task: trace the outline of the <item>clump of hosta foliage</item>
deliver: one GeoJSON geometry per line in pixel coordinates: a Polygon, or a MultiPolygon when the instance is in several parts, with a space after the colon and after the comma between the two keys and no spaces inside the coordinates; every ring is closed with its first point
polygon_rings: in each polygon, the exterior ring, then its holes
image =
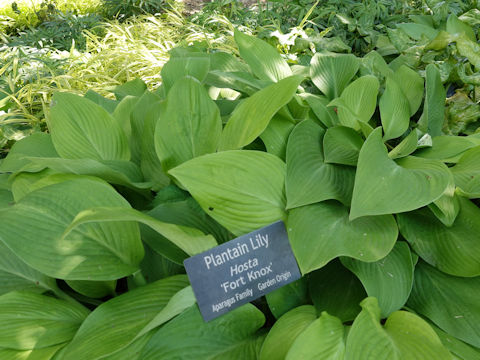
{"type": "MultiPolygon", "coordinates": [[[[376,54],[361,59],[349,54],[316,53],[309,66],[290,66],[270,45],[237,31],[235,37],[241,59],[222,52],[205,53],[197,48],[176,48],[161,73],[164,84],[153,93],[139,80],[114,88],[115,101],[89,91],[84,97],[68,93],[55,94],[47,121],[50,133],[38,133],[17,142],[0,166],[0,353],[2,359],[33,356],[39,359],[380,359],[474,359],[480,357],[480,244],[477,237],[480,230],[480,139],[478,119],[469,123],[469,132],[448,133],[444,114],[446,90],[437,64],[429,64],[421,75],[407,64],[389,63],[376,54]],[[203,322],[181,263],[186,257],[282,219],[304,278],[267,295],[265,300],[246,305],[208,323],[203,322]]],[[[468,29],[464,24],[448,35],[460,38],[468,29]]]]}

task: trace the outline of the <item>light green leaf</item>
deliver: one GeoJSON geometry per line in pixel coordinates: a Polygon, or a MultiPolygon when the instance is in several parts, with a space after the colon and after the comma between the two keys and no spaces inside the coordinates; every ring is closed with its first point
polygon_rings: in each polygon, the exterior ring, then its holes
{"type": "Polygon", "coordinates": [[[468,278],[464,278],[448,275],[423,262],[419,262],[416,267],[414,285],[407,305],[417,312],[433,321],[438,326],[449,334],[474,346],[480,347],[480,303],[478,300],[480,297],[480,277],[468,278]]]}
{"type": "Polygon", "coordinates": [[[26,165],[30,163],[27,157],[50,157],[52,158],[59,157],[52,142],[51,135],[46,133],[38,132],[18,141],[13,145],[5,159],[0,164],[0,172],[13,172],[11,173],[19,172],[26,165]]]}
{"type": "Polygon", "coordinates": [[[126,135],[130,144],[131,142],[131,134],[132,132],[130,120],[131,114],[139,100],[139,97],[127,96],[119,103],[112,115],[115,120],[119,125],[123,131],[126,135]]]}
{"type": "Polygon", "coordinates": [[[110,281],[98,281],[76,280],[67,280],[66,282],[72,289],[81,294],[88,297],[95,298],[102,298],[109,295],[114,295],[117,282],[116,280],[110,281]]]}
{"type": "Polygon", "coordinates": [[[219,150],[232,150],[239,149],[253,141],[264,132],[273,116],[284,106],[290,102],[298,87],[303,80],[303,76],[291,76],[269,86],[257,92],[239,104],[235,109],[223,130],[219,146],[219,150]]]}
{"type": "Polygon", "coordinates": [[[137,78],[120,85],[115,86],[111,91],[113,92],[118,100],[122,100],[128,96],[134,96],[138,97],[142,96],[145,91],[147,90],[147,86],[143,80],[139,78],[137,78]]]}
{"type": "Polygon", "coordinates": [[[260,89],[261,89],[272,84],[272,81],[268,80],[259,80],[252,75],[248,72],[242,72],[238,71],[232,72],[227,72],[215,70],[216,71],[210,71],[206,80],[207,84],[218,88],[225,89],[230,89],[242,93],[249,95],[252,95],[260,89]]]}
{"type": "Polygon", "coordinates": [[[280,55],[277,50],[267,43],[255,37],[247,35],[235,29],[234,36],[235,41],[239,49],[240,56],[245,60],[250,67],[251,71],[260,79],[265,80],[271,80],[276,82],[292,75],[292,72],[286,61],[280,55]]]}
{"type": "Polygon", "coordinates": [[[470,40],[476,42],[476,38],[474,30],[470,26],[463,22],[459,20],[457,16],[454,14],[450,14],[447,20],[446,27],[447,32],[453,35],[454,34],[463,34],[470,40]]]}
{"type": "Polygon", "coordinates": [[[414,70],[405,65],[401,65],[395,72],[391,77],[401,89],[405,97],[408,99],[410,111],[409,115],[411,116],[415,114],[418,110],[422,102],[424,89],[424,81],[422,77],[414,70]]]}
{"type": "Polygon", "coordinates": [[[329,199],[336,199],[347,205],[350,203],[355,173],[353,168],[341,165],[331,164],[325,163],[324,154],[322,146],[325,131],[317,124],[311,120],[305,120],[296,126],[290,135],[287,146],[287,153],[286,157],[287,165],[286,183],[287,205],[289,209],[329,199]]]}
{"type": "Polygon", "coordinates": [[[27,292],[19,292],[15,291],[0,296],[0,322],[2,325],[0,328],[0,347],[4,347],[12,349],[23,350],[38,349],[60,344],[69,341],[73,336],[82,322],[87,316],[89,311],[80,305],[61,300],[48,296],[27,292]]]}
{"type": "Polygon", "coordinates": [[[394,160],[400,158],[407,156],[414,152],[417,148],[418,140],[418,136],[416,131],[411,131],[397,146],[388,153],[389,158],[394,159],[394,160]]]}
{"type": "Polygon", "coordinates": [[[259,348],[264,338],[256,332],[265,323],[265,317],[257,308],[250,304],[247,304],[205,324],[196,305],[192,307],[178,316],[158,330],[144,348],[141,356],[141,360],[155,360],[160,359],[164,360],[185,359],[208,360],[235,359],[256,359],[259,348]]]}
{"type": "Polygon", "coordinates": [[[339,124],[338,116],[333,107],[328,107],[329,100],[325,97],[307,93],[303,93],[298,95],[304,99],[310,107],[312,111],[322,124],[327,127],[331,127],[339,124]]]}
{"type": "Polygon", "coordinates": [[[409,156],[395,161],[389,158],[381,137],[381,128],[377,128],[369,136],[361,149],[357,167],[350,216],[351,220],[367,215],[376,215],[398,213],[413,210],[426,205],[438,199],[445,191],[449,183],[451,176],[447,167],[440,161],[426,159],[409,156]]]}
{"type": "Polygon", "coordinates": [[[274,116],[269,123],[267,127],[260,136],[268,152],[284,160],[285,160],[286,156],[286,151],[288,138],[295,125],[290,121],[282,117],[278,116],[274,116]]]}
{"type": "Polygon", "coordinates": [[[318,314],[325,311],[341,319],[341,321],[346,322],[354,320],[361,310],[359,304],[367,295],[362,284],[356,276],[341,264],[338,259],[334,259],[322,268],[313,272],[308,275],[309,287],[311,297],[318,314]]]}
{"type": "Polygon", "coordinates": [[[146,334],[136,340],[129,345],[116,352],[112,354],[102,358],[102,360],[141,360],[141,354],[142,350],[145,346],[150,340],[154,333],[153,331],[146,334]]]}
{"type": "Polygon", "coordinates": [[[226,72],[248,72],[250,68],[246,64],[240,61],[239,58],[231,54],[224,52],[214,52],[209,54],[210,58],[210,70],[218,70],[226,72]]]}
{"type": "Polygon", "coordinates": [[[360,76],[369,75],[374,75],[382,81],[385,77],[392,76],[394,72],[388,65],[382,55],[380,55],[376,50],[371,51],[362,58],[361,59],[360,76]]]}
{"type": "Polygon", "coordinates": [[[30,350],[16,350],[12,349],[0,348],[0,358],[3,360],[48,360],[53,359],[54,355],[62,348],[64,347],[64,343],[59,345],[53,346],[40,349],[30,350]]]}
{"type": "Polygon", "coordinates": [[[285,174],[285,164],[278,158],[273,155],[263,152],[242,150],[238,152],[234,150],[205,155],[191,160],[169,171],[192,195],[206,213],[237,236],[247,233],[285,218],[285,194],[284,190],[285,174]]]}
{"type": "Polygon", "coordinates": [[[379,83],[376,77],[371,75],[367,75],[357,79],[349,85],[347,87],[342,93],[340,97],[333,100],[327,106],[336,106],[340,123],[345,126],[351,127],[357,130],[359,129],[359,125],[356,121],[367,123],[375,112],[377,101],[377,96],[379,88],[379,83]]]}
{"type": "Polygon", "coordinates": [[[85,93],[84,98],[88,99],[97,104],[103,108],[111,114],[115,111],[116,107],[119,105],[119,101],[106,98],[94,91],[90,89],[85,93]]]}
{"type": "Polygon", "coordinates": [[[11,251],[4,243],[0,241],[0,294],[8,293],[8,292],[16,290],[27,290],[31,292],[35,292],[42,293],[50,290],[54,292],[58,289],[56,285],[55,279],[49,277],[37,271],[26,264],[11,251]]]}
{"type": "Polygon", "coordinates": [[[285,360],[343,360],[345,351],[344,330],[343,324],[338,318],[331,316],[324,311],[321,316],[308,326],[295,340],[287,354],[285,360]]]}
{"type": "Polygon", "coordinates": [[[380,309],[375,298],[369,297],[361,302],[362,311],[355,320],[347,338],[345,360],[401,360],[405,359],[414,360],[434,359],[439,360],[451,360],[451,356],[448,350],[444,347],[436,334],[426,321],[414,314],[404,311],[396,311],[387,319],[383,327],[380,323],[380,309]]]}
{"type": "Polygon", "coordinates": [[[309,304],[311,301],[308,292],[308,283],[306,277],[303,277],[298,280],[283,286],[265,295],[270,310],[274,316],[277,319],[292,309],[299,306],[309,304]]]}
{"type": "Polygon", "coordinates": [[[73,231],[66,237],[61,236],[77,214],[84,210],[98,206],[113,206],[128,210],[130,206],[125,199],[118,194],[109,185],[98,179],[81,178],[44,187],[30,193],[8,210],[0,211],[0,238],[16,255],[33,268],[51,277],[73,280],[114,280],[130,274],[138,269],[138,265],[144,254],[137,225],[125,222],[114,224],[86,224],[73,231]]]}
{"type": "Polygon", "coordinates": [[[356,131],[349,127],[341,126],[336,126],[327,129],[323,139],[323,144],[325,156],[325,163],[332,163],[356,166],[359,153],[364,141],[360,135],[356,131]]]}
{"type": "Polygon", "coordinates": [[[458,163],[453,167],[451,169],[456,185],[461,189],[462,193],[471,198],[480,198],[480,164],[479,160],[480,152],[480,146],[478,146],[465,152],[461,157],[458,163]]]}
{"type": "Polygon", "coordinates": [[[375,262],[369,263],[349,258],[342,258],[342,264],[355,274],[359,278],[367,292],[368,296],[377,297],[381,311],[382,318],[386,318],[394,311],[401,309],[406,302],[412,289],[413,281],[414,266],[411,253],[408,244],[404,242],[397,242],[391,252],[384,258],[375,262]]]}
{"type": "Polygon", "coordinates": [[[168,94],[176,81],[186,76],[190,76],[197,79],[198,81],[203,82],[206,78],[210,68],[210,58],[208,54],[200,53],[191,53],[185,56],[172,56],[168,62],[163,67],[161,73],[165,93],[168,94]]]}
{"type": "Polygon", "coordinates": [[[455,221],[451,227],[447,227],[438,220],[432,212],[425,208],[412,212],[397,215],[397,220],[401,233],[410,244],[415,252],[427,262],[446,273],[457,276],[470,277],[480,275],[480,245],[478,241],[478,235],[480,231],[480,209],[467,199],[459,197],[460,209],[455,221]]]}
{"type": "Polygon", "coordinates": [[[155,130],[155,148],[164,170],[167,171],[193,158],[209,153],[215,152],[222,130],[222,124],[219,110],[200,82],[189,76],[176,81],[168,94],[165,109],[160,115],[155,130]]]}
{"type": "MultiPolygon", "coordinates": [[[[182,250],[187,254],[191,256],[207,250],[217,245],[215,239],[210,235],[206,235],[198,229],[172,224],[159,221],[135,209],[118,207],[92,207],[77,214],[77,215],[65,230],[62,237],[67,237],[79,227],[85,224],[90,223],[116,222],[120,224],[135,221],[142,223],[150,227],[167,239],[175,246],[182,250]]],[[[166,247],[162,250],[162,254],[173,261],[181,263],[184,259],[172,257],[166,247]]]]}
{"type": "Polygon", "coordinates": [[[448,136],[445,135],[432,138],[432,147],[422,148],[415,152],[415,156],[431,159],[437,159],[445,162],[454,163],[458,162],[463,153],[472,148],[480,145],[480,139],[472,136],[448,136]]]}
{"type": "Polygon", "coordinates": [[[334,201],[327,201],[294,209],[290,211],[287,225],[289,238],[295,255],[303,274],[321,268],[334,258],[340,256],[349,256],[364,261],[376,261],[386,256],[393,247],[397,238],[398,232],[394,217],[390,215],[364,217],[349,221],[348,216],[348,208],[334,201]]]}
{"type": "Polygon", "coordinates": [[[351,54],[321,53],[316,53],[313,57],[311,61],[310,76],[316,87],[321,90],[329,100],[339,97],[345,88],[357,72],[359,68],[360,63],[358,58],[351,54]]]}
{"type": "Polygon", "coordinates": [[[452,177],[449,185],[442,196],[438,199],[432,203],[427,206],[432,212],[445,226],[450,227],[455,221],[460,209],[460,205],[458,197],[456,194],[456,190],[454,182],[452,177]]]}
{"type": "Polygon", "coordinates": [[[380,112],[382,125],[384,130],[384,141],[400,137],[409,127],[410,113],[410,105],[399,84],[392,77],[387,77],[386,82],[386,87],[385,91],[381,97],[379,103],[380,112]]]}
{"type": "Polygon", "coordinates": [[[126,135],[115,120],[108,112],[98,105],[89,100],[73,94],[65,93],[56,93],[53,98],[53,104],[51,108],[48,124],[54,146],[59,155],[64,158],[73,159],[116,160],[130,160],[130,151],[126,135]]]}
{"type": "Polygon", "coordinates": [[[445,109],[445,105],[446,91],[442,84],[439,70],[433,63],[426,66],[426,89],[423,113],[418,123],[421,130],[428,133],[433,137],[442,135],[442,129],[445,119],[444,111],[445,109]]]}
{"type": "Polygon", "coordinates": [[[402,30],[407,34],[413,39],[419,41],[417,40],[422,40],[422,36],[426,36],[429,40],[433,40],[437,35],[439,31],[428,25],[412,23],[402,23],[395,25],[402,30]]]}
{"type": "Polygon", "coordinates": [[[83,323],[73,339],[67,347],[59,360],[74,360],[82,358],[92,360],[100,359],[118,351],[132,343],[136,338],[141,336],[142,331],[160,312],[164,310],[172,297],[188,285],[188,281],[186,275],[180,275],[165,279],[140,287],[108,301],[97,307],[87,318],[83,323]]]}
{"type": "Polygon", "coordinates": [[[290,348],[296,339],[316,318],[316,311],[314,307],[310,305],[305,305],[293,309],[284,315],[276,322],[269,332],[264,342],[260,353],[259,360],[284,360],[290,348]]]}

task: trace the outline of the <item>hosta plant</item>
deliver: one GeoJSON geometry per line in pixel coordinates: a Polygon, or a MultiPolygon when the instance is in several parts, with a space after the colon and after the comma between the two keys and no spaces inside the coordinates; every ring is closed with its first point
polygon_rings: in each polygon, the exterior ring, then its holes
{"type": "Polygon", "coordinates": [[[0,354],[2,359],[209,359],[478,359],[480,355],[480,247],[477,236],[480,230],[480,135],[445,135],[445,90],[437,66],[429,64],[423,77],[407,65],[393,67],[375,54],[363,59],[348,54],[316,53],[309,66],[290,66],[270,45],[237,31],[234,35],[241,59],[222,52],[205,53],[197,48],[176,48],[162,71],[163,86],[151,93],[139,79],[113,89],[116,100],[107,99],[91,91],[82,96],[57,92],[47,118],[49,133],[36,134],[17,142],[0,166],[0,354]],[[303,276],[300,280],[205,324],[182,266],[183,259],[279,220],[284,220],[291,245],[303,276]]]}

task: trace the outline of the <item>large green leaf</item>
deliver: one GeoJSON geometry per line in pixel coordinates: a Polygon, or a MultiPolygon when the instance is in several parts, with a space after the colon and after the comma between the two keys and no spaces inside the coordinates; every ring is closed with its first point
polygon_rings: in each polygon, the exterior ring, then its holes
{"type": "Polygon", "coordinates": [[[382,125],[384,130],[384,140],[388,140],[396,138],[400,136],[408,129],[410,116],[410,105],[408,100],[397,81],[390,77],[388,77],[386,81],[386,87],[385,91],[381,97],[379,103],[380,112],[382,125]]]}
{"type": "Polygon", "coordinates": [[[303,79],[303,76],[291,76],[269,86],[257,92],[239,104],[234,110],[223,131],[219,146],[219,150],[232,150],[239,149],[253,141],[264,132],[273,116],[284,106],[289,103],[303,79]]]}
{"type": "Polygon", "coordinates": [[[10,291],[19,290],[25,290],[42,293],[48,291],[56,291],[57,288],[55,280],[41,273],[27,265],[10,250],[4,243],[0,241],[0,295],[10,291]]]}
{"type": "Polygon", "coordinates": [[[87,317],[59,360],[78,359],[82,358],[92,360],[100,359],[106,356],[119,351],[133,342],[144,328],[152,321],[157,314],[163,310],[171,298],[179,291],[188,285],[188,279],[184,274],[165,279],[140,287],[108,301],[100,305],[87,317]]]}
{"type": "Polygon", "coordinates": [[[456,40],[457,48],[460,55],[467,58],[472,65],[474,66],[477,71],[480,69],[480,46],[477,41],[473,41],[469,39],[466,35],[461,35],[456,40]]]}
{"type": "Polygon", "coordinates": [[[462,155],[457,164],[451,170],[454,177],[455,183],[461,190],[466,195],[471,198],[480,198],[480,163],[479,159],[480,153],[480,145],[474,148],[469,150],[462,155]]]}
{"type": "Polygon", "coordinates": [[[111,115],[100,106],[89,100],[73,94],[67,93],[56,93],[53,98],[53,105],[51,108],[48,124],[54,146],[59,155],[64,158],[75,159],[114,160],[130,160],[130,151],[126,135],[111,115]]]}
{"type": "Polygon", "coordinates": [[[444,345],[451,353],[456,355],[461,360],[480,360],[480,349],[471,346],[463,342],[443,331],[434,325],[430,323],[430,325],[434,330],[437,334],[444,345]]]}
{"type": "MultiPolygon", "coordinates": [[[[215,239],[210,235],[206,235],[198,229],[172,224],[159,221],[134,209],[127,209],[120,207],[96,207],[80,212],[64,231],[63,237],[66,237],[77,228],[85,224],[90,223],[117,222],[121,223],[135,221],[145,224],[163,236],[170,243],[169,245],[180,249],[189,255],[194,255],[207,250],[217,245],[215,239]]],[[[183,256],[179,258],[172,256],[171,250],[164,246],[160,253],[173,261],[180,263],[184,260],[183,256]]]]}
{"type": "Polygon", "coordinates": [[[325,163],[332,163],[356,166],[359,153],[364,141],[360,135],[356,131],[349,127],[341,126],[335,126],[327,129],[323,140],[323,144],[325,156],[325,163]]]}
{"type": "Polygon", "coordinates": [[[191,160],[169,171],[192,195],[206,212],[217,221],[237,236],[247,233],[285,218],[285,195],[284,191],[285,173],[285,165],[279,158],[267,153],[255,151],[234,150],[205,155],[191,160]]]}
{"type": "Polygon", "coordinates": [[[324,311],[319,318],[312,323],[296,338],[287,354],[285,360],[343,360],[345,350],[344,331],[344,327],[342,323],[338,318],[331,316],[324,311]]]}
{"type": "Polygon", "coordinates": [[[274,116],[269,123],[267,127],[260,136],[268,152],[275,155],[285,161],[286,155],[286,150],[289,136],[295,125],[289,120],[279,116],[274,116]]]}
{"type": "Polygon", "coordinates": [[[446,91],[442,84],[439,70],[433,63],[426,66],[426,89],[423,113],[421,118],[419,121],[419,126],[422,131],[427,132],[433,137],[441,135],[445,117],[444,115],[446,91]]]}
{"type": "Polygon", "coordinates": [[[413,154],[416,156],[432,159],[436,159],[450,163],[457,163],[464,152],[480,145],[480,138],[476,136],[438,136],[433,138],[432,139],[432,146],[419,149],[413,154]]]}
{"type": "Polygon", "coordinates": [[[418,110],[421,104],[423,99],[424,85],[424,81],[422,77],[415,71],[405,65],[401,65],[391,76],[391,77],[400,87],[405,97],[408,99],[410,111],[410,116],[414,115],[418,110]]]}
{"type": "Polygon", "coordinates": [[[316,53],[313,57],[311,61],[310,75],[312,80],[317,87],[330,100],[339,97],[345,88],[359,69],[359,60],[354,55],[350,54],[322,53],[316,53]]]}
{"type": "Polygon", "coordinates": [[[421,40],[423,36],[425,36],[432,41],[437,35],[439,31],[430,26],[425,24],[409,23],[401,23],[396,26],[404,31],[410,37],[415,40],[421,40]]]}
{"type": "Polygon", "coordinates": [[[402,234],[412,247],[415,252],[427,262],[445,273],[457,276],[471,277],[480,275],[480,245],[478,241],[478,235],[480,231],[480,209],[467,199],[459,197],[460,205],[460,210],[456,219],[451,227],[446,226],[429,210],[425,208],[412,212],[397,215],[398,224],[402,234]]]}
{"type": "Polygon", "coordinates": [[[343,258],[342,263],[359,278],[367,292],[368,296],[377,297],[382,314],[382,318],[389,316],[392,312],[400,309],[406,303],[411,291],[413,283],[414,264],[412,260],[412,256],[408,244],[404,242],[397,242],[395,246],[389,254],[384,258],[375,262],[369,263],[349,258],[343,258]]]}
{"type": "Polygon", "coordinates": [[[339,256],[349,256],[364,261],[376,261],[386,256],[393,247],[398,235],[398,231],[395,220],[392,215],[372,216],[364,217],[349,221],[348,208],[335,201],[326,201],[319,203],[305,206],[291,210],[289,214],[287,227],[291,245],[303,274],[320,268],[326,264],[332,259],[339,256]]]}
{"type": "Polygon", "coordinates": [[[342,265],[338,259],[334,259],[322,268],[313,272],[308,275],[309,288],[311,297],[318,315],[325,311],[341,319],[342,322],[353,321],[361,310],[359,304],[367,295],[360,281],[355,275],[342,265]]]}
{"type": "Polygon", "coordinates": [[[141,360],[141,354],[142,350],[151,338],[154,332],[153,331],[146,334],[137,339],[129,345],[121,349],[121,350],[110,355],[102,358],[102,360],[141,360]]]}
{"type": "Polygon", "coordinates": [[[388,153],[388,156],[392,159],[396,159],[404,157],[409,155],[414,152],[417,148],[418,144],[418,135],[416,131],[411,131],[399,144],[388,153]]]}
{"type": "Polygon", "coordinates": [[[331,101],[327,106],[335,106],[337,109],[338,117],[341,124],[358,130],[360,126],[358,122],[368,123],[373,114],[374,114],[377,102],[377,96],[379,88],[379,83],[376,77],[371,75],[367,75],[357,79],[346,87],[341,96],[331,101]]]}
{"type": "Polygon", "coordinates": [[[474,346],[480,347],[480,303],[478,300],[480,297],[480,277],[470,278],[464,278],[448,275],[421,261],[416,267],[415,272],[415,279],[413,289],[407,305],[420,314],[425,316],[434,322],[438,326],[449,334],[474,346]]]}
{"type": "Polygon", "coordinates": [[[235,41],[239,49],[240,56],[245,60],[250,67],[251,70],[259,79],[277,81],[281,80],[292,75],[292,72],[286,61],[280,55],[277,50],[267,43],[255,37],[247,35],[235,29],[234,35],[235,41]]]}
{"type": "Polygon", "coordinates": [[[327,127],[331,127],[339,124],[338,116],[333,107],[328,107],[329,101],[326,97],[307,93],[303,93],[298,95],[304,99],[310,107],[314,114],[323,125],[327,127]]]}
{"type": "Polygon", "coordinates": [[[410,156],[395,161],[389,158],[386,148],[382,141],[381,128],[377,128],[369,136],[361,149],[358,162],[350,214],[350,220],[369,215],[389,214],[413,210],[429,204],[439,198],[444,192],[449,184],[451,176],[447,167],[441,161],[419,158],[410,156]]]}
{"type": "Polygon", "coordinates": [[[474,30],[468,25],[460,20],[458,18],[455,14],[450,14],[447,20],[446,27],[447,32],[451,34],[465,34],[469,40],[473,41],[477,41],[476,38],[474,30]]]}
{"type": "Polygon", "coordinates": [[[183,359],[211,360],[232,359],[256,359],[259,349],[264,338],[256,332],[266,322],[263,314],[251,304],[247,304],[228,313],[212,321],[205,323],[202,318],[197,306],[192,307],[178,316],[158,330],[144,348],[141,356],[141,360],[155,360],[160,359],[164,360],[183,359]]]}
{"type": "Polygon", "coordinates": [[[380,309],[375,298],[369,297],[361,302],[362,311],[354,321],[347,338],[345,360],[407,360],[423,360],[427,359],[446,360],[451,360],[451,356],[448,350],[444,347],[436,334],[426,321],[414,314],[404,311],[396,311],[387,319],[383,327],[380,323],[380,309]]]}
{"type": "Polygon", "coordinates": [[[215,152],[222,130],[222,124],[219,110],[200,82],[193,78],[185,77],[176,82],[168,94],[165,110],[160,116],[155,129],[155,147],[165,172],[195,157],[210,153],[215,152]]]}
{"type": "Polygon", "coordinates": [[[174,85],[176,81],[186,76],[190,76],[202,82],[205,80],[210,68],[210,58],[208,54],[200,53],[190,53],[185,56],[172,56],[168,62],[162,67],[161,75],[166,95],[174,85]]]}
{"type": "Polygon", "coordinates": [[[293,208],[329,199],[336,199],[347,205],[350,203],[355,173],[354,169],[350,167],[341,165],[325,163],[324,153],[322,144],[325,131],[317,124],[311,120],[305,120],[296,126],[290,135],[287,146],[287,167],[286,182],[287,208],[293,208]]]}
{"type": "Polygon", "coordinates": [[[147,86],[143,80],[139,78],[137,78],[120,85],[115,86],[111,91],[115,94],[115,97],[119,100],[123,100],[127,96],[136,96],[140,97],[147,90],[147,86]]]}
{"type": "Polygon", "coordinates": [[[28,292],[19,292],[15,291],[0,296],[0,322],[2,325],[0,328],[0,347],[22,350],[38,349],[60,344],[69,341],[73,336],[82,322],[87,316],[89,311],[80,305],[71,303],[64,300],[59,300],[52,297],[28,292]]]}
{"type": "Polygon", "coordinates": [[[315,308],[310,305],[306,305],[295,308],[284,315],[274,323],[274,325],[265,339],[260,353],[259,360],[284,360],[290,348],[298,336],[317,318],[315,308]]]}
{"type": "Polygon", "coordinates": [[[137,225],[127,222],[112,224],[85,224],[71,232],[67,237],[62,235],[78,213],[87,209],[98,206],[113,206],[129,210],[131,205],[106,183],[98,179],[78,178],[44,187],[30,193],[10,208],[0,212],[0,238],[15,254],[29,265],[47,275],[61,279],[80,280],[113,280],[130,274],[138,269],[138,265],[143,256],[143,250],[137,225]]]}
{"type": "Polygon", "coordinates": [[[59,157],[53,145],[51,135],[46,133],[42,133],[38,132],[18,141],[13,145],[5,159],[0,164],[0,172],[10,172],[14,173],[19,171],[26,165],[30,163],[27,157],[50,157],[52,158],[59,157]]]}

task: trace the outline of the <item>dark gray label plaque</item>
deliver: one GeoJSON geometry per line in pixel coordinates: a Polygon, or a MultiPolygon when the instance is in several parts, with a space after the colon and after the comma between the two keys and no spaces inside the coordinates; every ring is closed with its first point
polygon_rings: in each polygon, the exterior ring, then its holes
{"type": "Polygon", "coordinates": [[[242,236],[185,260],[184,264],[201,312],[205,321],[209,321],[239,306],[254,300],[301,277],[299,269],[289,243],[284,223],[280,221],[263,228],[242,236]]]}

